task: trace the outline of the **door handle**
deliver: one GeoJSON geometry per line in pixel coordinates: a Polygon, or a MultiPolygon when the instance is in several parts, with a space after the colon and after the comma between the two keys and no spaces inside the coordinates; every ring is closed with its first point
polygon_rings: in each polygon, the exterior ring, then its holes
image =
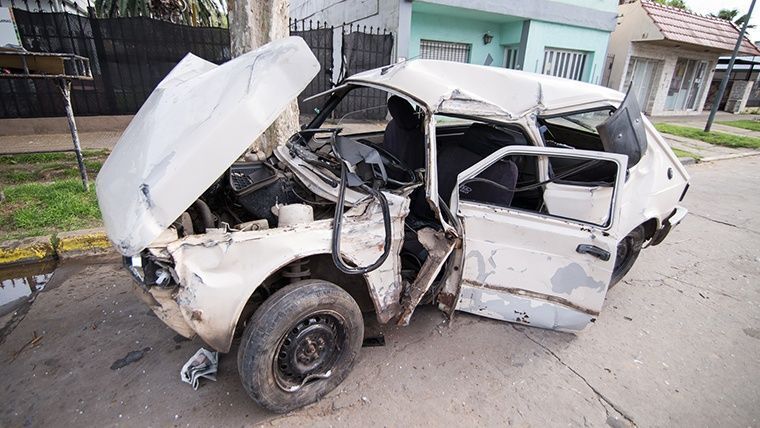
{"type": "Polygon", "coordinates": [[[581,254],[588,254],[604,261],[609,261],[610,257],[610,252],[603,249],[594,245],[584,244],[579,244],[576,249],[577,252],[581,254]]]}

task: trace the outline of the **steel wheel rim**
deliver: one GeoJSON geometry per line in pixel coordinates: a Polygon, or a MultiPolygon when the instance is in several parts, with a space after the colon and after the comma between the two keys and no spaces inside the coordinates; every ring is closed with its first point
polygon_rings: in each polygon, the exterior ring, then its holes
{"type": "Polygon", "coordinates": [[[279,388],[287,392],[295,392],[305,385],[315,380],[329,378],[343,350],[347,348],[348,337],[345,318],[336,312],[327,310],[310,313],[296,323],[280,338],[272,361],[274,377],[279,388]]]}

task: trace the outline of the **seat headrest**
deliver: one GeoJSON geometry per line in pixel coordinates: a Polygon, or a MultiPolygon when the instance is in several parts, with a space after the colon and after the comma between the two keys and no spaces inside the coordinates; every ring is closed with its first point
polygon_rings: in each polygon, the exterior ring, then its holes
{"type": "Polygon", "coordinates": [[[387,105],[390,114],[397,123],[399,127],[409,130],[419,127],[421,121],[420,117],[413,106],[407,100],[395,95],[389,98],[387,105]]]}

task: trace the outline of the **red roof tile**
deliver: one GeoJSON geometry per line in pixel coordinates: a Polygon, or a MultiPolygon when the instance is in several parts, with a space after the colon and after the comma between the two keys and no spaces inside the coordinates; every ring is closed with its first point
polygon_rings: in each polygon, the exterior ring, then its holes
{"type": "MultiPolygon", "coordinates": [[[[667,40],[697,45],[732,52],[740,31],[731,21],[696,14],[680,9],[663,5],[646,0],[641,0],[642,7],[662,33],[667,40]]],[[[760,50],[745,37],[740,48],[740,53],[751,55],[760,55],[760,50]]]]}

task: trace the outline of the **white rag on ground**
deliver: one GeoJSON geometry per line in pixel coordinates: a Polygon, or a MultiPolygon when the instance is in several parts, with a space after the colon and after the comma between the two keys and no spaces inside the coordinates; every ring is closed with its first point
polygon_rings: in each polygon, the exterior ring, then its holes
{"type": "Polygon", "coordinates": [[[182,368],[180,373],[182,381],[191,384],[196,391],[199,386],[199,380],[201,377],[216,381],[216,376],[218,364],[218,352],[208,350],[204,348],[200,348],[185,364],[182,368]]]}

